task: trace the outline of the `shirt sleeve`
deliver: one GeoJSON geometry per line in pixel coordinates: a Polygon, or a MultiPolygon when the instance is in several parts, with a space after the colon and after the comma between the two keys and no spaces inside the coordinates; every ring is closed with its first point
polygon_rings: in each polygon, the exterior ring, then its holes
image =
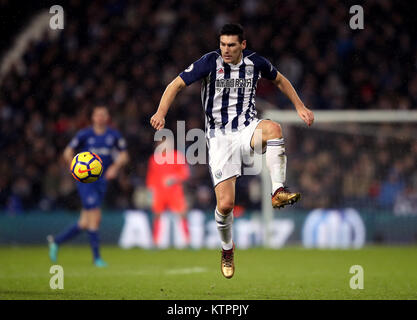
{"type": "Polygon", "coordinates": [[[68,147],[72,148],[73,149],[77,149],[82,148],[83,144],[84,145],[86,138],[86,134],[84,130],[81,130],[75,135],[68,145],[68,147]]]}
{"type": "Polygon", "coordinates": [[[213,59],[212,58],[214,53],[208,53],[192,64],[189,67],[179,74],[179,76],[183,79],[187,86],[195,82],[208,76],[210,72],[213,63],[215,63],[213,59]]]}
{"type": "Polygon", "coordinates": [[[264,79],[265,78],[269,80],[273,80],[276,79],[278,72],[278,71],[272,64],[269,60],[263,57],[258,57],[261,59],[259,59],[261,75],[264,79]]]}
{"type": "Polygon", "coordinates": [[[127,144],[125,139],[119,132],[115,132],[115,137],[116,141],[115,146],[119,151],[123,151],[127,149],[127,144]]]}

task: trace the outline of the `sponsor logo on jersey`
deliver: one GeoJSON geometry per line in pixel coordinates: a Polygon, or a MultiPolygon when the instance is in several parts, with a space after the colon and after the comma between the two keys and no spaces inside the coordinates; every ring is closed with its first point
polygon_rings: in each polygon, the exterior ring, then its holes
{"type": "Polygon", "coordinates": [[[248,79],[240,78],[235,79],[231,78],[233,79],[217,79],[215,84],[216,88],[251,88],[252,86],[252,79],[248,79]]]}

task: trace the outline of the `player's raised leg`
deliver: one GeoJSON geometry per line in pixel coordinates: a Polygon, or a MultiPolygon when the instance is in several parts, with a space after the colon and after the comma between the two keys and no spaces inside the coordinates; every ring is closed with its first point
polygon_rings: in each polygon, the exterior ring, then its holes
{"type": "MultiPolygon", "coordinates": [[[[262,149],[266,148],[266,163],[270,173],[272,185],[272,206],[275,208],[280,208],[286,205],[296,203],[300,198],[300,193],[290,192],[285,186],[287,158],[285,152],[285,146],[281,126],[276,122],[269,120],[263,120],[258,125],[254,133],[261,131],[262,135],[262,149]]],[[[255,133],[251,140],[251,147],[255,149],[255,143],[259,143],[255,133]]]]}
{"type": "Polygon", "coordinates": [[[101,220],[101,208],[95,208],[87,210],[88,222],[87,232],[89,237],[90,245],[93,253],[94,265],[98,267],[106,267],[107,263],[102,260],[100,253],[99,227],[101,220]]]}
{"type": "Polygon", "coordinates": [[[219,233],[222,247],[221,264],[221,271],[224,277],[229,278],[233,277],[235,269],[234,258],[234,245],[232,236],[233,211],[235,199],[235,192],[236,176],[223,181],[216,185],[215,190],[217,205],[215,211],[215,219],[219,233]]]}

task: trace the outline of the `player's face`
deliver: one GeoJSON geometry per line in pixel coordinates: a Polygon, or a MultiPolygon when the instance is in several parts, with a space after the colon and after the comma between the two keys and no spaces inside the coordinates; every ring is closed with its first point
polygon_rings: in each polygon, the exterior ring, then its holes
{"type": "Polygon", "coordinates": [[[227,63],[230,63],[235,64],[239,63],[242,55],[242,49],[243,51],[246,47],[246,39],[241,42],[239,41],[239,37],[236,35],[221,35],[220,38],[220,48],[223,60],[227,63]]]}
{"type": "Polygon", "coordinates": [[[102,126],[108,125],[107,124],[109,120],[109,114],[106,108],[95,108],[92,115],[92,119],[93,125],[102,126]]]}

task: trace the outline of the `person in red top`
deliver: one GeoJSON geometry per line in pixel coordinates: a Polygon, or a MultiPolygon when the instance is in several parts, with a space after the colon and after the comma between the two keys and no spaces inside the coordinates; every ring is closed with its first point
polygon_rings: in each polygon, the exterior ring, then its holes
{"type": "Polygon", "coordinates": [[[170,139],[166,139],[158,144],[153,155],[149,158],[146,183],[147,187],[152,193],[152,210],[155,215],[153,230],[153,237],[155,245],[160,248],[169,247],[170,231],[169,225],[170,219],[165,213],[171,212],[175,214],[174,219],[175,222],[174,227],[174,239],[176,247],[184,247],[189,244],[189,237],[188,224],[186,218],[187,205],[182,184],[188,179],[190,175],[189,168],[186,162],[185,156],[179,151],[174,149],[174,142],[170,139]]]}

